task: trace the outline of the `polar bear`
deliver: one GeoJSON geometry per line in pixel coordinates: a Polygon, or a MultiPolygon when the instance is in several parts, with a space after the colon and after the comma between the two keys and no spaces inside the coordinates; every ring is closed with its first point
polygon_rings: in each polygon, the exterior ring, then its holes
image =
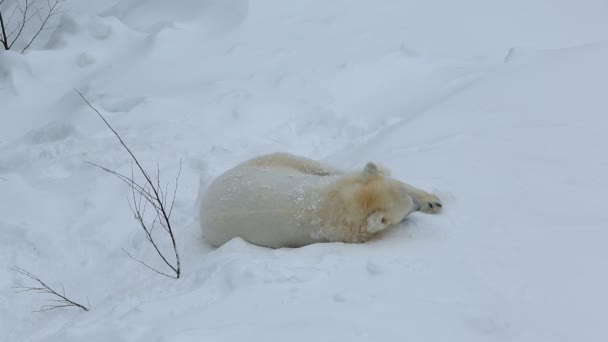
{"type": "Polygon", "coordinates": [[[390,177],[391,172],[369,161],[362,170],[355,172],[346,172],[310,159],[286,153],[274,153],[247,160],[227,171],[214,180],[201,195],[199,217],[203,238],[212,245],[219,246],[236,237],[256,245],[273,248],[289,247],[293,248],[321,242],[363,243],[376,234],[402,222],[406,216],[415,211],[432,214],[440,211],[443,205],[437,196],[390,177]]]}

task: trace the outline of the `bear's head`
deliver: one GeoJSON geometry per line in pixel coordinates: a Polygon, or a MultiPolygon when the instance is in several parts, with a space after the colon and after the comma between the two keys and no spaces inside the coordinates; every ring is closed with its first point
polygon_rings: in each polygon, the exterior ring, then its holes
{"type": "Polygon", "coordinates": [[[389,225],[398,224],[402,222],[407,215],[419,209],[419,205],[409,193],[406,184],[396,179],[390,177],[390,171],[372,162],[368,162],[361,173],[362,186],[357,190],[357,203],[363,212],[384,224],[389,225]]]}
{"type": "Polygon", "coordinates": [[[379,231],[389,226],[401,223],[407,215],[419,209],[417,203],[407,191],[407,187],[403,182],[390,177],[390,171],[370,161],[365,166],[363,170],[357,173],[344,176],[336,182],[329,193],[332,220],[334,224],[343,224],[360,226],[371,232],[379,231]]]}

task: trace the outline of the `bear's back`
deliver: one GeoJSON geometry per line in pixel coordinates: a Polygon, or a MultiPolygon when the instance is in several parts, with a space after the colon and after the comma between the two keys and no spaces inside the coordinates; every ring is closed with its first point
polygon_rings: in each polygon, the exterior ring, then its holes
{"type": "Polygon", "coordinates": [[[316,242],[312,235],[320,228],[315,216],[320,206],[320,193],[322,188],[334,180],[337,176],[319,176],[302,173],[292,168],[272,166],[239,165],[220,176],[210,184],[202,198],[200,212],[201,227],[205,240],[216,246],[221,245],[233,238],[239,237],[253,244],[270,247],[297,247],[316,242]]]}

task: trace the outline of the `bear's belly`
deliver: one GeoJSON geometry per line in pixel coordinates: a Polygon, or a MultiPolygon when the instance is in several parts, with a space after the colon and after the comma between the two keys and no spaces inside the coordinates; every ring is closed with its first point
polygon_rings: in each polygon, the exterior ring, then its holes
{"type": "Polygon", "coordinates": [[[321,241],[316,236],[323,225],[318,216],[318,211],[321,204],[320,189],[334,178],[327,176],[317,176],[298,173],[289,169],[253,167],[244,167],[232,170],[221,176],[210,185],[201,201],[200,220],[204,238],[213,245],[219,246],[234,238],[239,237],[253,244],[274,248],[285,247],[298,247],[321,241]]]}

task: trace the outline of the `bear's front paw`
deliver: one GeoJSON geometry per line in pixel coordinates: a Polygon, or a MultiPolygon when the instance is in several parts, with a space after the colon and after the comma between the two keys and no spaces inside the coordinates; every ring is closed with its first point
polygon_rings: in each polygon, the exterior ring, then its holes
{"type": "Polygon", "coordinates": [[[419,211],[429,214],[434,214],[440,212],[443,207],[441,200],[436,196],[432,194],[425,194],[417,198],[416,198],[420,206],[419,211]]]}

